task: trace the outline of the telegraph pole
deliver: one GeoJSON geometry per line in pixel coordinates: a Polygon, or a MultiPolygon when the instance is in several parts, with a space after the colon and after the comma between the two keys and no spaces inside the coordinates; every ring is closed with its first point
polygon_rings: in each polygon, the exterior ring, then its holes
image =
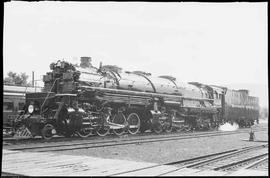
{"type": "Polygon", "coordinates": [[[34,87],[34,71],[32,71],[32,87],[34,87]]]}

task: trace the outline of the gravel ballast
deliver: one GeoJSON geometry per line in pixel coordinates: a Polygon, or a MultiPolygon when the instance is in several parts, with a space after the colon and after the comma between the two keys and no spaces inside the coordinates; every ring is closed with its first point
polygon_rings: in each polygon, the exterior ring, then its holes
{"type": "Polygon", "coordinates": [[[161,142],[141,143],[137,144],[95,148],[63,151],[57,152],[60,154],[83,155],[103,158],[118,159],[134,161],[139,161],[155,163],[163,164],[169,162],[182,160],[205,155],[248,146],[253,146],[257,145],[268,144],[268,130],[265,131],[255,132],[255,141],[253,142],[248,141],[249,137],[249,132],[236,134],[219,136],[209,137],[203,137],[180,140],[176,140],[161,142]]]}

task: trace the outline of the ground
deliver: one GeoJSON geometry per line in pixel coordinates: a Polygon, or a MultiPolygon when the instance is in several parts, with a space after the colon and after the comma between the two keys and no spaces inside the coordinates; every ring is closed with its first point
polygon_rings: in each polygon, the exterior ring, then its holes
{"type": "MultiPolygon", "coordinates": [[[[261,132],[255,132],[255,142],[248,142],[249,136],[249,130],[245,133],[241,133],[232,135],[228,135],[212,137],[205,137],[195,138],[180,140],[176,140],[161,142],[148,143],[144,143],[132,145],[125,145],[99,148],[95,148],[64,151],[59,152],[59,154],[85,155],[104,158],[120,159],[134,161],[139,161],[155,163],[163,164],[168,162],[181,160],[214,153],[248,146],[252,146],[257,145],[266,144],[266,142],[260,142],[263,141],[268,141],[268,130],[261,132]]],[[[259,124],[262,125],[267,125],[265,124],[259,124]]]]}

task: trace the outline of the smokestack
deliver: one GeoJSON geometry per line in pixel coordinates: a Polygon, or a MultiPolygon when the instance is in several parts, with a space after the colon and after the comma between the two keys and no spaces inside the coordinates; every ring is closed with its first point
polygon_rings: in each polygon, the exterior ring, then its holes
{"type": "Polygon", "coordinates": [[[32,71],[32,85],[34,88],[34,71],[32,71]]]}

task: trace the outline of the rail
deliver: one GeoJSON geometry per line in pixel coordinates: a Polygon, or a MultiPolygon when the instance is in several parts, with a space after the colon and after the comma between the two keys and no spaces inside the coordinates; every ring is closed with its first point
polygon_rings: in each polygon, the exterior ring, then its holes
{"type": "MultiPolygon", "coordinates": [[[[198,157],[191,159],[179,161],[180,162],[184,163],[185,162],[189,163],[190,161],[194,161],[198,160],[207,159],[210,157],[211,157],[210,159],[217,157],[220,155],[222,156],[223,155],[233,154],[240,151],[254,150],[259,149],[265,146],[266,145],[261,145],[259,146],[253,146],[245,147],[238,149],[234,149],[221,152],[208,155],[203,155],[205,156],[198,157]]],[[[150,166],[133,170],[129,171],[126,171],[110,175],[111,176],[131,175],[140,175],[135,173],[138,172],[149,169],[153,168],[157,168],[161,166],[168,165],[174,165],[179,163],[177,162],[169,162],[169,163],[150,166]],[[134,173],[136,174],[133,174],[134,173]]],[[[176,172],[181,170],[185,171],[183,170],[189,166],[195,164],[193,163],[190,164],[178,167],[173,168],[172,170],[167,171],[155,176],[165,176],[174,172],[176,172]]],[[[199,169],[196,173],[200,172],[200,170],[199,169]]]]}
{"type": "Polygon", "coordinates": [[[29,146],[31,145],[20,147],[22,146],[10,148],[10,150],[35,150],[39,152],[54,151],[74,150],[79,149],[87,149],[101,147],[119,146],[124,145],[139,144],[143,143],[162,142],[170,141],[175,140],[181,140],[195,138],[203,137],[216,136],[230,135],[233,134],[244,133],[247,131],[234,131],[223,133],[225,132],[221,132],[217,131],[219,132],[213,133],[210,132],[204,133],[181,135],[167,135],[159,137],[148,137],[144,138],[140,137],[141,138],[135,138],[121,139],[117,138],[116,140],[94,141],[89,142],[89,139],[81,140],[81,139],[76,143],[69,141],[71,140],[65,140],[69,143],[62,143],[56,144],[52,141],[52,145],[35,145],[29,146]]]}

